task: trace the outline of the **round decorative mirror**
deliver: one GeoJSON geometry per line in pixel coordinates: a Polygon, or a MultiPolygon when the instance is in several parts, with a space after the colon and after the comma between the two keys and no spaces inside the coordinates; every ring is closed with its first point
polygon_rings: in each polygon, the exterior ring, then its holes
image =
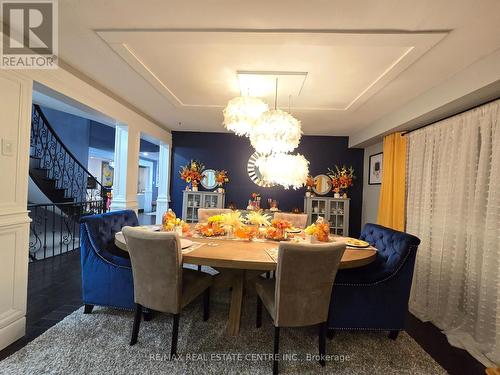
{"type": "Polygon", "coordinates": [[[216,178],[215,180],[216,174],[215,170],[211,169],[205,169],[202,173],[201,185],[207,190],[214,189],[217,185],[216,178]]]}
{"type": "Polygon", "coordinates": [[[321,195],[325,195],[329,193],[332,188],[332,184],[331,179],[326,175],[322,174],[314,177],[314,183],[313,190],[316,194],[321,195]]]}
{"type": "Polygon", "coordinates": [[[269,183],[263,179],[263,178],[262,174],[257,164],[257,160],[261,157],[261,154],[257,152],[254,152],[250,157],[248,161],[247,167],[247,171],[250,178],[256,185],[263,187],[271,187],[276,185],[269,183]]]}

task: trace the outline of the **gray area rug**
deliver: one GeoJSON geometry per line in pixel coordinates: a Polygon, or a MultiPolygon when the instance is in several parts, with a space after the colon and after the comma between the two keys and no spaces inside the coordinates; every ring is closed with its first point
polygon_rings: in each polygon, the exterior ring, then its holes
{"type": "MultiPolygon", "coordinates": [[[[246,297],[240,335],[236,337],[228,337],[224,331],[229,309],[229,291],[221,291],[213,296],[211,303],[211,315],[208,322],[202,322],[202,306],[200,298],[187,307],[181,315],[178,347],[179,359],[169,361],[172,315],[156,314],[152,321],[141,323],[138,342],[134,347],[128,346],[134,313],[96,307],[91,315],[83,315],[83,308],[75,312],[5,360],[0,363],[0,374],[218,374],[272,374],[271,361],[265,357],[273,351],[273,325],[267,313],[263,310],[263,323],[260,329],[255,329],[255,298],[251,295],[246,297]]],[[[339,332],[332,341],[327,341],[327,354],[332,356],[323,369],[311,355],[317,355],[317,327],[287,328],[281,330],[280,351],[288,357],[280,364],[280,373],[287,374],[447,374],[407,333],[401,333],[396,341],[388,339],[386,332],[339,332]]]]}

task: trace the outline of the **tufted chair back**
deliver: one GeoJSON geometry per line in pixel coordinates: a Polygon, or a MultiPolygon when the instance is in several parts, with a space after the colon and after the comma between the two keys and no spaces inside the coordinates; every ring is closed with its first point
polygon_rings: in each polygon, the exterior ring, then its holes
{"type": "Polygon", "coordinates": [[[372,281],[379,281],[395,273],[401,266],[409,255],[413,248],[420,244],[420,240],[416,237],[410,234],[398,231],[375,224],[367,223],[363,229],[360,238],[376,248],[378,251],[377,257],[370,267],[373,271],[372,277],[372,281]]]}
{"type": "Polygon", "coordinates": [[[128,257],[127,253],[117,248],[114,242],[115,233],[121,231],[124,226],[137,226],[139,225],[136,213],[132,210],[122,210],[120,211],[114,211],[106,213],[82,217],[80,221],[81,229],[82,231],[86,231],[94,250],[100,255],[109,260],[109,257],[113,258],[116,256],[128,257]]]}

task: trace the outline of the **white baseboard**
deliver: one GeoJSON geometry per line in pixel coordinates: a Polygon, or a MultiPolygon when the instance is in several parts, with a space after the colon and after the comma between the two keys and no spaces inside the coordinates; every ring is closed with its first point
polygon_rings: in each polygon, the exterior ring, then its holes
{"type": "Polygon", "coordinates": [[[27,318],[23,317],[0,329],[0,351],[25,335],[26,323],[26,319],[27,318]]]}

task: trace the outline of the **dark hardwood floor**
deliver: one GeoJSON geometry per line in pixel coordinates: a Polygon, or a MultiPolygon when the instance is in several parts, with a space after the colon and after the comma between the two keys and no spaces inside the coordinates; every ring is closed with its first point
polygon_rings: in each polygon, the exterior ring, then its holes
{"type": "MultiPolygon", "coordinates": [[[[21,348],[52,326],[77,309],[82,305],[81,294],[80,250],[71,252],[41,261],[29,263],[27,322],[27,331],[25,336],[0,352],[0,361],[21,348]]],[[[445,336],[432,324],[422,322],[409,313],[407,319],[407,332],[444,368],[452,375],[464,375],[485,374],[485,368],[465,351],[449,345],[445,336]]],[[[145,218],[143,224],[147,223],[149,218],[145,218]]]]}
{"type": "Polygon", "coordinates": [[[28,277],[28,294],[26,324],[26,335],[0,352],[0,361],[21,348],[77,309],[82,306],[81,291],[80,252],[76,250],[67,253],[29,264],[28,277]]]}

